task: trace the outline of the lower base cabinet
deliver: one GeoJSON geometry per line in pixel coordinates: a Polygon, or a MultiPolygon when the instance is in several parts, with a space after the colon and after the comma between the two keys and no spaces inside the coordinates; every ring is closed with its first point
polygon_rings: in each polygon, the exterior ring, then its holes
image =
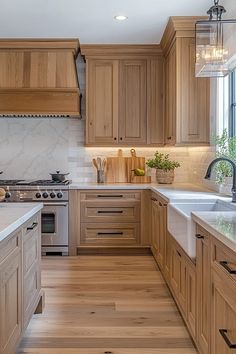
{"type": "Polygon", "coordinates": [[[27,222],[19,229],[7,238],[1,242],[0,247],[0,354],[11,354],[15,353],[18,344],[31,318],[37,307],[42,295],[41,290],[41,277],[40,279],[41,267],[40,263],[41,255],[41,242],[40,215],[38,214],[27,222]]]}
{"type": "Polygon", "coordinates": [[[236,354],[236,285],[232,285],[230,280],[225,276],[220,276],[214,270],[212,273],[212,292],[213,296],[212,303],[212,312],[211,341],[211,353],[218,354],[236,354]]]}

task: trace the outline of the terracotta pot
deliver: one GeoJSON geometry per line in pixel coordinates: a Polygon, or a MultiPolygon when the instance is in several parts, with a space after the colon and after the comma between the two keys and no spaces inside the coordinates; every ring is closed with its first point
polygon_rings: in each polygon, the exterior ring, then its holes
{"type": "Polygon", "coordinates": [[[172,184],[174,180],[174,170],[170,170],[168,171],[160,169],[156,169],[156,177],[157,183],[164,184],[172,184]]]}

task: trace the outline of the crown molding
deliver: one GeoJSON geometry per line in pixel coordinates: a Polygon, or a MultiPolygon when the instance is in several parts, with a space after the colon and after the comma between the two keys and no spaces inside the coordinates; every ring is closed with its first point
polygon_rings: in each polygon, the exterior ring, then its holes
{"type": "Polygon", "coordinates": [[[149,57],[158,56],[162,55],[162,50],[159,44],[147,45],[138,45],[116,44],[100,45],[98,44],[85,44],[81,46],[81,54],[86,58],[97,57],[101,58],[103,57],[107,58],[124,57],[129,57],[133,56],[138,57],[149,57]]]}

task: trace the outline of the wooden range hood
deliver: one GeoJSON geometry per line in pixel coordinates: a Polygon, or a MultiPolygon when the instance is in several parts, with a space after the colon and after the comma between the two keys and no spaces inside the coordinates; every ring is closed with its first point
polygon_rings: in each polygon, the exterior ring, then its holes
{"type": "Polygon", "coordinates": [[[76,67],[76,59],[79,52],[79,40],[75,39],[4,39],[0,41],[0,116],[4,117],[7,116],[27,117],[31,116],[42,117],[80,117],[80,93],[76,67]]]}

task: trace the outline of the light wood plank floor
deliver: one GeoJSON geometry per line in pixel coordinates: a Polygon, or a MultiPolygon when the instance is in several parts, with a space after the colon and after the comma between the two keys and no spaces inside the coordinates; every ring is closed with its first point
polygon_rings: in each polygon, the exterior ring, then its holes
{"type": "Polygon", "coordinates": [[[43,314],[34,316],[20,345],[20,353],[43,354],[103,354],[110,351],[114,354],[193,354],[197,353],[175,304],[152,256],[81,256],[75,257],[47,258],[43,260],[42,284],[46,294],[46,306],[43,314]]]}

